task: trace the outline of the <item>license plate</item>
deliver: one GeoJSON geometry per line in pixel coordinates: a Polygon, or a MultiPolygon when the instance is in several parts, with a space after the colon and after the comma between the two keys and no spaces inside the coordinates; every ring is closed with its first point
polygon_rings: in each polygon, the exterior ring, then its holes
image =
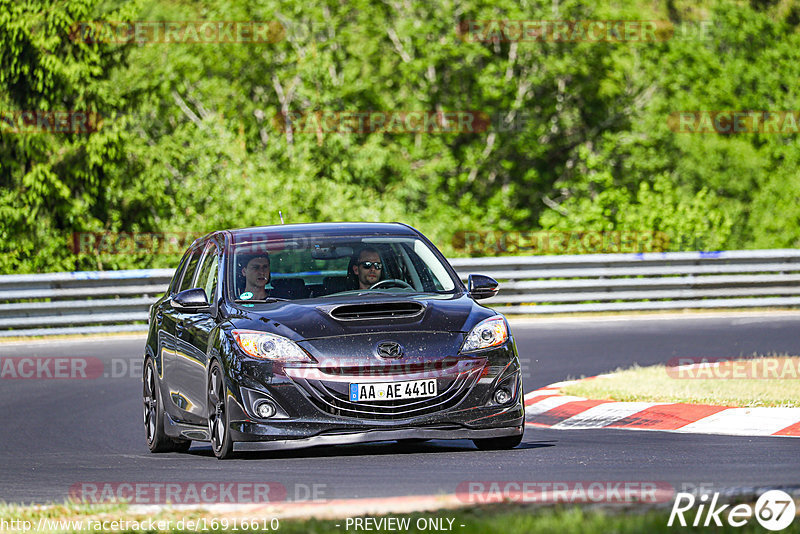
{"type": "Polygon", "coordinates": [[[376,401],[409,399],[431,397],[437,395],[437,381],[433,379],[424,380],[382,383],[365,383],[361,384],[355,383],[350,383],[350,400],[354,402],[367,401],[376,401]]]}

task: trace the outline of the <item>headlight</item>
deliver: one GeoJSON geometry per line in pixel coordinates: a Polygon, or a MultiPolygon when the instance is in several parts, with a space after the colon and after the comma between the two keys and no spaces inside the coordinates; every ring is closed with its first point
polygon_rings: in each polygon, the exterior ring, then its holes
{"type": "Polygon", "coordinates": [[[468,352],[500,345],[508,340],[508,331],[505,320],[502,316],[496,316],[487,319],[481,322],[472,329],[467,336],[463,344],[460,352],[468,352]]]}
{"type": "Polygon", "coordinates": [[[296,344],[292,341],[284,337],[272,334],[257,331],[245,330],[233,330],[232,333],[237,344],[245,353],[253,357],[283,362],[313,362],[313,359],[307,354],[296,344]]]}

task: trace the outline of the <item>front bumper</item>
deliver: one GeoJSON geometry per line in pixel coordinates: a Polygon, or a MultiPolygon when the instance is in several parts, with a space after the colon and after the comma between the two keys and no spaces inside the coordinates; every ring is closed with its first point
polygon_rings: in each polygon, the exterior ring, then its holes
{"type": "Polygon", "coordinates": [[[236,442],[251,443],[262,442],[263,448],[280,448],[404,439],[479,439],[523,434],[524,421],[521,372],[513,339],[505,345],[467,356],[440,359],[431,367],[408,365],[400,375],[392,366],[360,367],[358,376],[348,372],[348,367],[267,367],[262,362],[242,363],[232,381],[232,395],[227,396],[231,437],[236,442]],[[350,383],[406,381],[431,378],[437,379],[438,388],[436,397],[391,403],[349,403],[347,392],[350,383]],[[279,407],[276,416],[266,419],[259,418],[252,409],[257,399],[267,399],[279,407]],[[502,405],[494,401],[494,394],[501,387],[511,392],[511,399],[502,405]]]}

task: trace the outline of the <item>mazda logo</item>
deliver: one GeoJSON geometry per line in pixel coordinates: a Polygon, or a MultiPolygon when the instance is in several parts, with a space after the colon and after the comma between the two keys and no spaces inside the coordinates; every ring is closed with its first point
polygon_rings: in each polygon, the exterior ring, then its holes
{"type": "Polygon", "coordinates": [[[399,358],[403,356],[403,350],[402,346],[398,343],[394,342],[383,342],[378,345],[377,349],[377,353],[378,357],[394,359],[399,358]]]}

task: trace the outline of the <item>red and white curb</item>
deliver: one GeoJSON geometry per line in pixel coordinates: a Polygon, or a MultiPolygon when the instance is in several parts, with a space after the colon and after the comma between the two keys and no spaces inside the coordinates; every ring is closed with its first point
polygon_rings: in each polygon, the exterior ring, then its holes
{"type": "MultiPolygon", "coordinates": [[[[526,424],[536,427],[547,427],[557,429],[594,429],[601,428],[667,431],[689,433],[755,436],[785,436],[800,437],[800,408],[760,407],[744,408],[678,403],[628,402],[597,400],[559,394],[561,389],[578,381],[572,380],[553,384],[525,394],[526,424]]],[[[591,378],[601,378],[606,375],[591,378]]]]}

